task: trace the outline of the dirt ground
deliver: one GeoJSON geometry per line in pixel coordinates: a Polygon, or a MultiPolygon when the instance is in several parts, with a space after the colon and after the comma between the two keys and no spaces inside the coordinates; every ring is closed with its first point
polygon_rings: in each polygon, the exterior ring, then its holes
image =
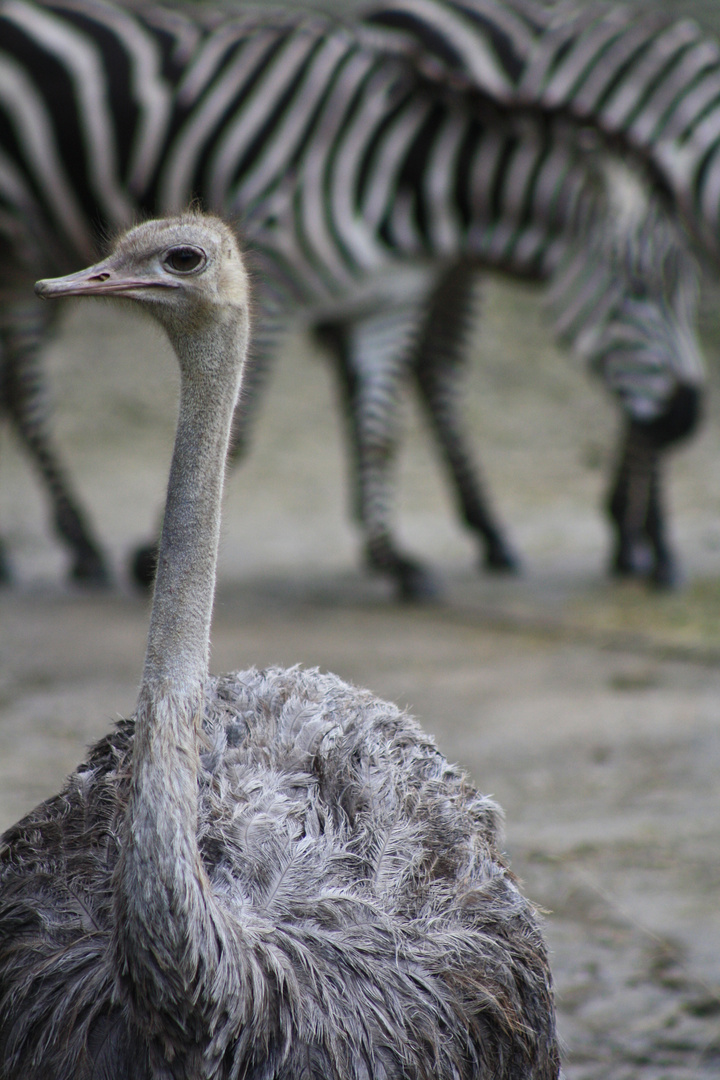
{"type": "MultiPolygon", "coordinates": [[[[702,435],[673,456],[668,473],[673,533],[688,578],[684,590],[664,597],[605,578],[608,538],[598,507],[610,461],[616,416],[599,388],[552,346],[533,291],[490,283],[467,406],[496,503],[524,560],[523,577],[495,579],[476,573],[477,551],[454,519],[452,503],[419,422],[411,411],[400,473],[400,531],[408,547],[438,570],[445,587],[444,599],[429,607],[402,607],[358,565],[357,539],[347,513],[346,466],[331,374],[301,335],[289,341],[267,396],[251,460],[229,479],[213,644],[213,669],[218,671],[271,662],[316,664],[410,707],[450,758],[461,761],[481,789],[496,796],[506,811],[506,847],[529,895],[545,909],[570,1080],[693,1080],[720,1076],[720,448],[720,407],[711,405],[702,435]]],[[[124,567],[129,549],[152,533],[170,452],[176,382],[173,362],[155,331],[101,306],[75,308],[47,359],[57,400],[59,442],[117,573],[117,586],[99,595],[65,585],[65,557],[49,535],[41,494],[5,431],[0,449],[0,518],[17,580],[0,598],[0,828],[51,793],[113,719],[132,710],[144,647],[148,604],[127,585],[124,567]]]]}

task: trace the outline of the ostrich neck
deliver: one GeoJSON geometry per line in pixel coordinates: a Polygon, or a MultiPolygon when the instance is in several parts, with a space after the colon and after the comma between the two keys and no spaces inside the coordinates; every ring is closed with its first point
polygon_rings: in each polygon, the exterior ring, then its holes
{"type": "Polygon", "coordinates": [[[164,686],[176,693],[193,692],[203,686],[208,674],[209,640],[218,550],[224,470],[237,383],[224,379],[183,375],[179,416],[169,478],[141,692],[153,696],[164,686]]]}
{"type": "Polygon", "coordinates": [[[186,1003],[196,997],[197,985],[213,970],[213,921],[217,916],[197,845],[197,730],[201,720],[208,669],[209,637],[215,580],[224,471],[241,364],[248,338],[245,318],[233,324],[214,324],[204,335],[173,339],[182,373],[179,417],[170,474],[144,671],[138,701],[130,787],[115,893],[117,947],[120,969],[129,976],[129,989],[140,1016],[180,1016],[186,1003]],[[164,976],[169,969],[176,972],[171,985],[164,976]]]}

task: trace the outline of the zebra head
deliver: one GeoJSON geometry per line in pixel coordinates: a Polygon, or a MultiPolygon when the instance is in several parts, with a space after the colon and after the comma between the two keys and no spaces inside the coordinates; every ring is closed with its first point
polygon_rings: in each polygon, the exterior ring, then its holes
{"type": "Polygon", "coordinates": [[[592,226],[571,245],[557,275],[549,298],[552,310],[558,313],[555,327],[559,335],[600,374],[609,390],[618,395],[632,419],[649,422],[661,414],[676,388],[683,386],[699,387],[703,383],[704,363],[695,328],[699,298],[699,269],[681,225],[662,199],[638,173],[613,157],[604,156],[599,162],[602,186],[592,226]]]}

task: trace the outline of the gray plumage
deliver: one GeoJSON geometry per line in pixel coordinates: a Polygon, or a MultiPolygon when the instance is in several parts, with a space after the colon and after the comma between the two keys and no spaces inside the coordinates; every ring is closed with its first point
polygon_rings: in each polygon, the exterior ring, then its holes
{"type": "Polygon", "coordinates": [[[446,761],[412,718],[370,694],[316,671],[270,669],[210,678],[207,663],[224,461],[247,336],[248,289],[233,236],[218,219],[187,215],[131,230],[103,263],[72,277],[40,284],[43,295],[117,293],[144,303],[162,321],[176,349],[181,369],[181,399],[146,658],[136,714],[96,745],[63,790],[5,833],[0,854],[0,1078],[30,1080],[256,1078],[552,1078],[559,1072],[550,973],[538,922],[498,850],[499,810],[446,761]]]}

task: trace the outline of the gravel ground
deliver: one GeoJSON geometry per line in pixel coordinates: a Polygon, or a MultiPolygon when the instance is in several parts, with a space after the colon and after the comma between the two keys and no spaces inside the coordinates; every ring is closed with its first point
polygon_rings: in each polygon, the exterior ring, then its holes
{"type": "MultiPolygon", "coordinates": [[[[529,895],[546,910],[569,1080],[684,1080],[720,1076],[720,519],[720,422],[712,403],[702,435],[671,459],[669,487],[675,539],[687,573],[684,590],[664,597],[605,579],[608,536],[598,508],[611,457],[616,417],[597,386],[551,346],[534,291],[494,282],[487,289],[483,327],[475,350],[468,410],[496,502],[525,563],[522,578],[493,580],[476,572],[477,552],[453,518],[452,505],[417,417],[408,409],[408,439],[400,467],[400,531],[408,546],[438,570],[445,587],[444,599],[429,607],[402,607],[359,567],[356,536],[347,516],[346,470],[332,378],[301,335],[288,342],[260,420],[253,455],[229,481],[213,642],[214,671],[272,662],[317,664],[412,708],[449,757],[464,763],[481,790],[495,794],[506,811],[506,847],[529,895]]],[[[173,362],[153,329],[100,305],[70,310],[64,333],[49,354],[63,453],[116,569],[117,585],[105,593],[86,593],[64,585],[65,558],[48,534],[42,500],[25,462],[3,431],[0,466],[0,515],[17,582],[0,597],[0,827],[55,790],[89,744],[132,707],[143,654],[148,604],[126,584],[124,566],[130,548],[153,531],[170,450],[176,382],[173,362]]]]}

